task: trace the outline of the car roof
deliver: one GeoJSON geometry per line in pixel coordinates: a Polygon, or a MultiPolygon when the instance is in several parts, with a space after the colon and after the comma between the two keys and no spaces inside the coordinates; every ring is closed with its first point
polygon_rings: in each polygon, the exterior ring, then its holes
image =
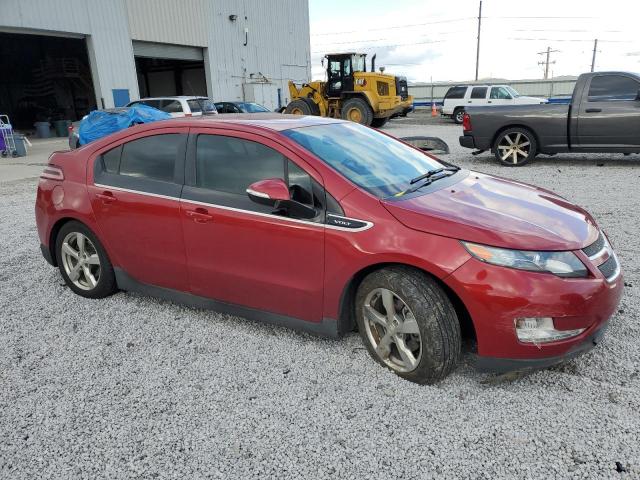
{"type": "Polygon", "coordinates": [[[321,125],[342,123],[346,123],[345,120],[314,116],[307,116],[287,114],[271,113],[263,112],[265,113],[253,113],[231,114],[179,118],[174,120],[177,122],[189,122],[199,126],[214,126],[222,124],[233,125],[244,125],[264,128],[276,131],[280,131],[317,125],[321,125]]]}

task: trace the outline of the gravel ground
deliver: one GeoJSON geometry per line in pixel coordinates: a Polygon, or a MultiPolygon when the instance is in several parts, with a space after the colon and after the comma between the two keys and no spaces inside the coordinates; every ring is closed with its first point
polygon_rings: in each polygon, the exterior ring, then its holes
{"type": "Polygon", "coordinates": [[[35,180],[1,183],[0,222],[0,478],[263,478],[640,478],[640,326],[640,226],[637,209],[640,199],[640,158],[598,155],[563,155],[540,159],[524,168],[502,168],[488,155],[474,157],[456,145],[461,128],[444,121],[416,115],[389,123],[387,130],[397,135],[421,134],[442,136],[453,149],[446,159],[462,166],[548,187],[588,209],[610,234],[623,266],[627,287],[618,313],[614,316],[606,339],[593,352],[561,366],[522,376],[497,377],[477,374],[464,358],[458,371],[436,386],[419,386],[400,379],[370,360],[356,333],[337,342],[123,292],[101,302],[82,299],[63,286],[61,276],[40,257],[33,212],[35,180]]]}

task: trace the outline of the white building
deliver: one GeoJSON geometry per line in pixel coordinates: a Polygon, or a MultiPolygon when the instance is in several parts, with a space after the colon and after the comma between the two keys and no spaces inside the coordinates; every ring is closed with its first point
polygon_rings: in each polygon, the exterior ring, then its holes
{"type": "Polygon", "coordinates": [[[142,96],[206,94],[215,101],[255,101],[273,109],[288,102],[287,81],[307,82],[310,78],[309,0],[0,0],[0,113],[9,114],[18,128],[29,128],[35,120],[77,119],[95,107],[104,108],[119,106],[142,96]]]}

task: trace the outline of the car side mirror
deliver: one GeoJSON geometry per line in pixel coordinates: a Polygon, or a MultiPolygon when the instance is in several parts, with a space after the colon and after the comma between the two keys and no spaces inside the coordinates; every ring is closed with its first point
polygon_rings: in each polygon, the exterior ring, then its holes
{"type": "Polygon", "coordinates": [[[289,190],[286,184],[282,179],[275,178],[258,181],[252,184],[245,190],[252,201],[265,205],[271,206],[275,206],[277,202],[287,201],[290,200],[290,195],[289,190]]]}
{"type": "Polygon", "coordinates": [[[317,216],[316,210],[312,207],[291,199],[291,195],[289,189],[284,181],[278,178],[273,178],[256,182],[250,185],[246,190],[250,199],[255,202],[264,205],[270,206],[277,210],[284,212],[288,215],[295,218],[311,219],[317,216]]]}

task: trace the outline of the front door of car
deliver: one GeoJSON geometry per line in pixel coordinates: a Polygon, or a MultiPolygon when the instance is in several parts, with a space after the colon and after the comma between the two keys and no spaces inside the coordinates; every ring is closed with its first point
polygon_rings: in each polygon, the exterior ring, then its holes
{"type": "Polygon", "coordinates": [[[594,76],[585,88],[579,108],[577,127],[579,148],[587,149],[608,146],[623,149],[631,149],[640,147],[640,82],[634,77],[622,74],[603,74],[594,76]]]}
{"type": "Polygon", "coordinates": [[[499,86],[491,87],[489,97],[487,103],[493,105],[508,105],[513,104],[513,98],[506,88],[499,86]]]}
{"type": "Polygon", "coordinates": [[[188,147],[186,177],[181,201],[182,221],[192,293],[224,302],[314,322],[322,321],[324,247],[323,208],[314,198],[314,189],[321,188],[321,177],[300,159],[275,142],[258,135],[204,128],[191,130],[188,147]],[[252,183],[269,178],[281,178],[288,182],[293,198],[316,207],[319,215],[314,219],[300,219],[273,212],[274,208],[253,202],[245,191],[252,183]]]}
{"type": "Polygon", "coordinates": [[[90,202],[99,227],[99,236],[104,242],[113,263],[139,282],[179,290],[188,290],[187,270],[180,216],[180,198],[184,176],[184,161],[188,132],[188,128],[165,128],[131,136],[124,141],[97,152],[87,172],[87,183],[90,202]]]}

